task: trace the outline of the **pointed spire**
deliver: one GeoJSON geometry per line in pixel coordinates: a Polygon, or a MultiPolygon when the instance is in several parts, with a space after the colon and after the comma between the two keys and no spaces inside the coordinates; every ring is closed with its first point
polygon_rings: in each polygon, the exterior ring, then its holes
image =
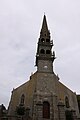
{"type": "Polygon", "coordinates": [[[42,30],[48,30],[48,28],[46,18],[45,14],[44,14],[42,26],[42,30]]]}
{"type": "Polygon", "coordinates": [[[46,35],[48,37],[50,37],[50,33],[48,29],[46,17],[45,13],[44,15],[42,25],[42,26],[41,30],[40,35],[44,37],[46,35]]]}

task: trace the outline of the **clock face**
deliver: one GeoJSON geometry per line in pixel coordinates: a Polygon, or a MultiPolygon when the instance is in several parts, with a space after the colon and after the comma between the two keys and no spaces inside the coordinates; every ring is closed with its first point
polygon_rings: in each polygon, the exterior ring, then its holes
{"type": "Polygon", "coordinates": [[[49,67],[45,66],[43,67],[46,69],[49,67]]]}

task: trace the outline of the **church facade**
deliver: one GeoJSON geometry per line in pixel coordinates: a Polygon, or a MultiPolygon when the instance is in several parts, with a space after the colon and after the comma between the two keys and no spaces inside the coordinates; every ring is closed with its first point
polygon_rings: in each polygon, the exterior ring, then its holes
{"type": "MultiPolygon", "coordinates": [[[[64,85],[59,81],[59,77],[54,73],[53,68],[53,63],[56,57],[55,58],[55,53],[56,52],[52,51],[53,43],[50,36],[50,32],[48,29],[46,18],[45,14],[44,16],[42,26],[40,33],[40,36],[38,40],[38,43],[36,57],[36,62],[37,70],[34,74],[30,76],[30,80],[20,86],[12,91],[11,99],[9,104],[8,111],[8,116],[15,116],[21,117],[25,120],[29,120],[27,119],[34,120],[77,120],[79,115],[78,103],[77,102],[76,94],[64,85]]],[[[15,120],[15,117],[11,118],[14,120],[15,120]]]]}

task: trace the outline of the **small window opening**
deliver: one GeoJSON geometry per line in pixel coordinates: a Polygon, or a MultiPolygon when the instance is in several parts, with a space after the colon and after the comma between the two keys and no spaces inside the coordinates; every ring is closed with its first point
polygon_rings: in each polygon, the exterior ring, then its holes
{"type": "Polygon", "coordinates": [[[45,50],[43,49],[41,49],[40,52],[41,54],[45,54],[45,50]]]}
{"type": "Polygon", "coordinates": [[[24,103],[25,97],[23,93],[21,97],[20,105],[24,105],[24,103]]]}
{"type": "Polygon", "coordinates": [[[65,104],[66,108],[69,108],[69,100],[67,96],[65,98],[65,104]]]}
{"type": "Polygon", "coordinates": [[[46,39],[46,42],[50,42],[50,40],[48,39],[46,39]]]}
{"type": "Polygon", "coordinates": [[[50,50],[46,50],[46,54],[50,54],[52,52],[50,50]]]}
{"type": "Polygon", "coordinates": [[[45,39],[43,38],[42,37],[41,42],[45,42],[45,39]]]}

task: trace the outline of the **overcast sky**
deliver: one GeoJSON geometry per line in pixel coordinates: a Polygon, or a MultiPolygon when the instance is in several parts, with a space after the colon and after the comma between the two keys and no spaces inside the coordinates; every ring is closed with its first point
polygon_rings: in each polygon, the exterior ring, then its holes
{"type": "Polygon", "coordinates": [[[79,94],[80,92],[80,0],[0,0],[0,104],[3,104],[2,103],[6,106],[8,106],[12,90],[22,84],[28,80],[29,80],[29,76],[36,70],[35,65],[35,61],[36,49],[40,31],[42,23],[43,16],[45,11],[49,29],[51,34],[51,39],[53,39],[54,43],[54,47],[53,49],[55,50],[57,59],[55,60],[54,64],[54,68],[53,68],[55,72],[59,77],[61,82],[65,84],[68,87],[75,92],[79,94]]]}

